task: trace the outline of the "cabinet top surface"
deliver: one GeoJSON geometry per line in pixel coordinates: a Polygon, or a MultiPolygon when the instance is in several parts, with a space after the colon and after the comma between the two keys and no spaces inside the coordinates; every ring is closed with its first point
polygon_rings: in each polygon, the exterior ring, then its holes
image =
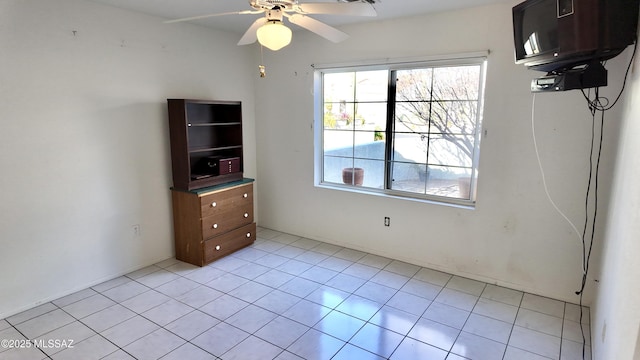
{"type": "Polygon", "coordinates": [[[243,179],[226,183],[220,184],[213,186],[196,189],[190,190],[186,190],[176,189],[172,187],[171,190],[185,192],[194,194],[199,195],[207,194],[208,193],[225,189],[254,182],[254,179],[250,178],[243,178],[243,179]]]}
{"type": "Polygon", "coordinates": [[[174,102],[198,104],[224,105],[240,105],[242,101],[228,100],[215,100],[193,99],[174,99],[170,98],[172,99],[167,99],[168,102],[174,102]]]}

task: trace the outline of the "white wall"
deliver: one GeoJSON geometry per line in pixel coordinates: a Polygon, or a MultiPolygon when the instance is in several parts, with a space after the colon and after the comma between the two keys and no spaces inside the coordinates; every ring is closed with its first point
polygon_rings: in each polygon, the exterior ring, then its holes
{"type": "Polygon", "coordinates": [[[637,184],[640,173],[640,103],[640,75],[638,71],[640,60],[636,56],[625,95],[624,111],[620,128],[621,137],[618,150],[606,233],[603,242],[602,266],[600,270],[600,283],[597,291],[592,322],[592,339],[594,359],[640,359],[640,290],[638,279],[640,272],[640,261],[638,257],[640,253],[640,189],[637,184]]]}
{"type": "MultiPolygon", "coordinates": [[[[581,245],[568,224],[555,212],[544,194],[531,136],[531,106],[530,79],[542,75],[513,64],[511,3],[341,28],[352,36],[343,43],[333,44],[307,32],[295,32],[292,45],[278,52],[264,54],[268,77],[257,82],[257,131],[260,225],[311,238],[351,247],[472,278],[574,302],[581,278],[581,245]],[[364,60],[455,54],[490,49],[486,90],[484,126],[488,134],[482,141],[477,206],[475,210],[314,187],[313,100],[313,64],[339,63],[364,60]],[[384,216],[391,216],[391,227],[383,227],[384,216]]],[[[557,94],[540,94],[536,100],[537,136],[551,194],[556,202],[579,228],[584,216],[583,206],[587,179],[591,117],[580,91],[557,94]]],[[[612,161],[617,140],[616,115],[612,112],[606,129],[600,180],[601,206],[606,208],[612,161]]],[[[618,90],[624,61],[613,60],[608,65],[610,86],[603,90],[604,96],[618,90]]]]}
{"type": "Polygon", "coordinates": [[[245,125],[245,176],[255,177],[255,131],[252,51],[249,47],[236,47],[237,35],[184,24],[164,25],[160,19],[77,0],[3,0],[0,5],[0,170],[0,318],[172,256],[173,238],[170,193],[171,180],[166,102],[167,98],[242,100],[245,125]],[[134,238],[131,228],[135,224],[141,225],[141,237],[134,238]]]}

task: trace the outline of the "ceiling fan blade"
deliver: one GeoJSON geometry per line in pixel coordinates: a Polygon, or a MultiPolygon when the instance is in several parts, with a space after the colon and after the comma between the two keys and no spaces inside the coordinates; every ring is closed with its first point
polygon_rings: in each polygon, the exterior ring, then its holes
{"type": "Polygon", "coordinates": [[[202,19],[219,16],[231,15],[242,14],[255,14],[264,12],[262,11],[254,11],[247,10],[243,11],[240,11],[220,13],[203,15],[177,19],[165,21],[164,23],[168,24],[171,23],[183,22],[202,19]]]}
{"type": "Polygon", "coordinates": [[[346,40],[349,36],[349,35],[326,24],[302,14],[296,14],[288,16],[291,23],[295,24],[319,35],[333,42],[337,43],[346,40]]]}
{"type": "Polygon", "coordinates": [[[374,8],[371,4],[358,2],[353,2],[351,3],[305,3],[297,5],[296,10],[303,14],[321,14],[340,15],[363,16],[377,16],[376,10],[374,8]]]}
{"type": "Polygon", "coordinates": [[[238,45],[245,45],[253,43],[257,41],[257,31],[262,25],[266,24],[268,20],[266,17],[262,17],[253,22],[253,23],[245,33],[238,43],[238,45]]]}

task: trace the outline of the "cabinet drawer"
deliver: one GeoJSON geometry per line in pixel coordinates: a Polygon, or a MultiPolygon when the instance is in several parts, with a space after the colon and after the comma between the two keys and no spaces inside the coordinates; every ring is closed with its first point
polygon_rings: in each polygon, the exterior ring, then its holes
{"type": "Polygon", "coordinates": [[[252,207],[253,203],[253,187],[251,183],[227,190],[210,193],[205,195],[200,198],[201,208],[201,216],[203,218],[217,214],[221,211],[225,211],[229,207],[241,206],[250,204],[252,207]]]}
{"type": "Polygon", "coordinates": [[[204,262],[205,264],[227,255],[233,252],[251,244],[255,241],[256,223],[252,223],[210,239],[203,242],[204,258],[204,262]]]}
{"type": "Polygon", "coordinates": [[[210,216],[202,219],[202,231],[203,239],[207,239],[213,236],[219,235],[244,225],[252,223],[254,218],[253,209],[253,204],[249,204],[241,207],[231,207],[227,210],[218,212],[215,216],[210,216]]]}

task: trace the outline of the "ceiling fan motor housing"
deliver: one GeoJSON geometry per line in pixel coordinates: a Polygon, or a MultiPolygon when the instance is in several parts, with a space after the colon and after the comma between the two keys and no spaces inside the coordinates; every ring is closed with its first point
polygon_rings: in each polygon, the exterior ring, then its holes
{"type": "Polygon", "coordinates": [[[270,10],[278,8],[279,9],[292,9],[295,4],[297,4],[297,0],[250,0],[250,5],[255,9],[261,9],[270,10]]]}
{"type": "Polygon", "coordinates": [[[278,21],[282,22],[283,17],[283,13],[281,9],[278,7],[274,8],[266,11],[266,15],[265,15],[269,22],[270,21],[278,21]]]}

